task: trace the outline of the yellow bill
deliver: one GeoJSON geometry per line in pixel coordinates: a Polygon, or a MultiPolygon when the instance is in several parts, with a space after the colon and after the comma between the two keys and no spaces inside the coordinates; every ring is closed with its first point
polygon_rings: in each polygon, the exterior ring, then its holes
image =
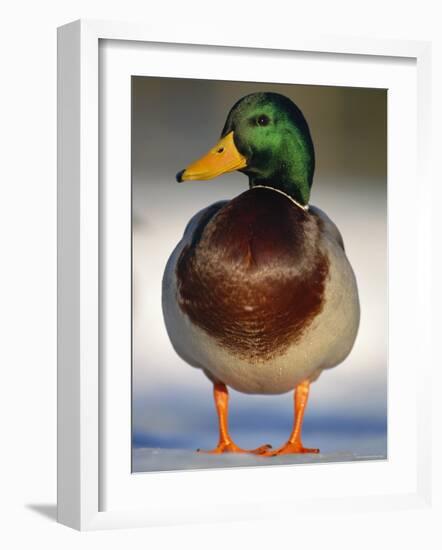
{"type": "Polygon", "coordinates": [[[233,131],[224,137],[205,155],[177,174],[176,178],[178,182],[193,180],[207,180],[212,179],[222,174],[245,168],[247,164],[246,158],[239,152],[235,145],[233,137],[233,131]]]}

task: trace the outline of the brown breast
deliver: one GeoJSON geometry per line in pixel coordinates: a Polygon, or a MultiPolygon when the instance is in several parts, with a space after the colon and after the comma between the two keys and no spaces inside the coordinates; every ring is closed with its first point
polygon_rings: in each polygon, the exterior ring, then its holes
{"type": "Polygon", "coordinates": [[[190,246],[184,249],[177,263],[178,299],[181,310],[199,327],[235,355],[254,360],[266,360],[284,352],[290,344],[296,342],[323,307],[325,283],[328,272],[328,260],[318,247],[319,220],[295,205],[286,197],[271,190],[259,188],[247,191],[231,201],[208,219],[203,219],[190,246]]]}

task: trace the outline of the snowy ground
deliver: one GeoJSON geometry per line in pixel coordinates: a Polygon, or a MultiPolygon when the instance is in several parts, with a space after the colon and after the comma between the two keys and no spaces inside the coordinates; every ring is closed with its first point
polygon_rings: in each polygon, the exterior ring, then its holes
{"type": "Polygon", "coordinates": [[[187,449],[172,449],[140,447],[133,450],[133,472],[145,472],[220,468],[237,467],[247,467],[266,466],[286,464],[295,464],[341,462],[373,460],[383,460],[387,459],[386,436],[368,437],[366,435],[362,438],[333,438],[329,443],[322,438],[322,447],[324,451],[319,454],[291,455],[283,455],[275,457],[261,457],[250,454],[233,454],[211,455],[187,449]]]}

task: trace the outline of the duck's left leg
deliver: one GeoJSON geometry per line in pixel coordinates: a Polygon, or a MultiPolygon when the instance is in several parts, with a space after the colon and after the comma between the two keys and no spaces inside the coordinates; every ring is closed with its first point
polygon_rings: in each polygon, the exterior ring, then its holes
{"type": "Polygon", "coordinates": [[[228,403],[229,397],[227,388],[225,384],[218,382],[214,382],[214,399],[218,417],[219,427],[219,441],[217,446],[215,449],[208,451],[202,451],[198,448],[198,452],[204,452],[212,454],[219,454],[227,452],[236,453],[246,453],[261,454],[267,451],[272,446],[266,445],[253,450],[245,450],[237,446],[233,441],[229,433],[228,426],[228,403]]]}
{"type": "Polygon", "coordinates": [[[303,446],[301,436],[303,420],[308,398],[310,385],[310,381],[305,381],[297,386],[294,393],[294,423],[292,432],[287,442],[281,447],[273,451],[267,451],[264,456],[274,456],[282,454],[313,453],[319,453],[319,449],[315,448],[307,448],[303,446]]]}

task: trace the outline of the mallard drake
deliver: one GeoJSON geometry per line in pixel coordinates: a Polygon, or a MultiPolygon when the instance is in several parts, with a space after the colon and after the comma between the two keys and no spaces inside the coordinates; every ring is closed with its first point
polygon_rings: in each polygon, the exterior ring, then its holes
{"type": "Polygon", "coordinates": [[[318,208],[309,204],[315,161],[314,148],[308,124],[299,108],[285,96],[268,92],[248,94],[234,105],[228,115],[219,142],[204,156],[177,174],[177,181],[207,180],[237,169],[249,177],[249,189],[231,200],[218,202],[197,213],[189,222],[182,238],[168,260],[163,279],[163,310],[166,327],[174,349],[187,363],[202,370],[213,383],[215,404],[219,423],[219,443],[210,453],[251,452],[268,456],[290,453],[318,453],[319,449],[305,448],[302,442],[302,425],[311,383],[318,379],[322,371],[340,364],[350,353],[357,335],[360,313],[356,279],[346,254],[340,232],[327,215],[318,208]],[[281,448],[273,450],[269,444],[247,452],[233,442],[228,429],[228,387],[249,394],[280,394],[294,390],[294,420],[292,434],[281,448]]]}

